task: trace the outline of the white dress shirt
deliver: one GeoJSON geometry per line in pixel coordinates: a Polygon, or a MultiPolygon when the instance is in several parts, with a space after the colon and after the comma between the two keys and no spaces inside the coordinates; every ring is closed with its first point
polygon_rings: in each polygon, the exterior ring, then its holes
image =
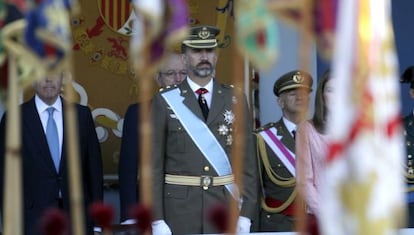
{"type": "Polygon", "coordinates": [[[289,132],[293,137],[293,131],[295,131],[296,133],[297,125],[284,117],[283,116],[283,121],[289,132]]]}

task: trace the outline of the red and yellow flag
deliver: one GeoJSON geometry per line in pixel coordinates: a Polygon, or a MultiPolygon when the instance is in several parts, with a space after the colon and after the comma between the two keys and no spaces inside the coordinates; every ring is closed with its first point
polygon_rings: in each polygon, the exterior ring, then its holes
{"type": "Polygon", "coordinates": [[[325,182],[321,187],[321,211],[320,220],[323,234],[343,235],[348,234],[364,235],[369,234],[381,235],[390,234],[397,234],[397,229],[403,220],[404,194],[403,167],[403,138],[400,113],[400,98],[399,81],[397,71],[397,58],[395,52],[391,18],[390,0],[341,0],[340,2],[333,62],[333,79],[335,87],[328,128],[331,142],[326,160],[325,182]]]}

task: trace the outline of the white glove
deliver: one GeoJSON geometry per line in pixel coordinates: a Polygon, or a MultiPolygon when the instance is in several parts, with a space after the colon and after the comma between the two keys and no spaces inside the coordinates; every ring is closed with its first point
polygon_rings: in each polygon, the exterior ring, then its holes
{"type": "Polygon", "coordinates": [[[169,227],[164,220],[157,220],[152,222],[152,234],[157,235],[172,235],[172,233],[169,227]]]}
{"type": "Polygon", "coordinates": [[[243,216],[239,216],[237,224],[237,233],[242,234],[246,234],[250,233],[251,221],[249,218],[243,216]]]}
{"type": "Polygon", "coordinates": [[[120,223],[123,225],[136,224],[136,220],[134,219],[128,219],[126,220],[120,223]]]}

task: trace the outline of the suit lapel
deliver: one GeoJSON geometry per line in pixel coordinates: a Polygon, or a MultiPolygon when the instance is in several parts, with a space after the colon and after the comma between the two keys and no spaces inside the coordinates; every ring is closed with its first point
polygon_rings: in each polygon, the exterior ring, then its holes
{"type": "Polygon", "coordinates": [[[47,169],[56,173],[56,172],[52,158],[50,154],[49,148],[47,142],[46,136],[43,129],[41,122],[35,103],[34,98],[32,98],[28,103],[23,110],[23,114],[26,118],[23,119],[23,132],[30,136],[30,140],[33,141],[32,148],[38,148],[36,152],[40,150],[39,159],[34,159],[37,160],[44,165],[47,169]]]}
{"type": "MultiPolygon", "coordinates": [[[[62,98],[62,114],[63,132],[63,137],[62,144],[61,157],[59,169],[59,174],[62,175],[63,170],[67,169],[66,166],[66,157],[65,132],[66,128],[65,123],[65,108],[64,101],[62,98]]],[[[79,112],[78,109],[75,113],[77,114],[79,112]]],[[[79,122],[76,124],[80,125],[80,123],[79,122]]],[[[76,108],[76,104],[75,107],[73,108],[76,108]]],[[[79,119],[77,120],[79,121],[79,119]]]]}
{"type": "Polygon", "coordinates": [[[277,135],[282,136],[281,141],[288,149],[294,153],[295,153],[295,142],[292,136],[285,125],[282,118],[278,122],[276,122],[275,126],[277,130],[277,135]]]}

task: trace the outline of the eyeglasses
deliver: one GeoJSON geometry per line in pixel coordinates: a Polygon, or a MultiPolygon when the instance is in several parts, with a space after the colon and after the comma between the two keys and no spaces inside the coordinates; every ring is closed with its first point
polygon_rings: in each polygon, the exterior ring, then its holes
{"type": "Polygon", "coordinates": [[[183,77],[187,76],[187,71],[185,70],[181,70],[177,72],[178,71],[173,70],[169,70],[165,72],[161,72],[159,73],[168,77],[179,76],[183,76],[183,77]]]}

